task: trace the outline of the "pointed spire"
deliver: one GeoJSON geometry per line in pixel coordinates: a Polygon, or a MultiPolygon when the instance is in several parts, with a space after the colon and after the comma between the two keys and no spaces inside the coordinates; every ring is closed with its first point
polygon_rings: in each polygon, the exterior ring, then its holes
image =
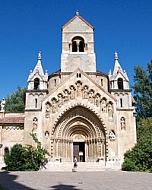
{"type": "Polygon", "coordinates": [[[33,72],[34,73],[38,72],[40,75],[44,75],[44,74],[41,62],[42,56],[41,52],[39,50],[38,56],[38,60],[33,72]]]}
{"type": "Polygon", "coordinates": [[[42,55],[40,51],[38,53],[37,63],[33,71],[31,69],[28,79],[28,89],[34,89],[33,84],[33,82],[35,78],[39,78],[41,80],[40,89],[47,89],[47,88],[48,72],[46,71],[44,75],[44,73],[41,62],[42,58],[42,55]]]}
{"type": "Polygon", "coordinates": [[[113,73],[113,75],[115,75],[120,71],[122,71],[122,69],[119,63],[118,57],[118,53],[116,51],[114,54],[115,63],[113,73]]]}

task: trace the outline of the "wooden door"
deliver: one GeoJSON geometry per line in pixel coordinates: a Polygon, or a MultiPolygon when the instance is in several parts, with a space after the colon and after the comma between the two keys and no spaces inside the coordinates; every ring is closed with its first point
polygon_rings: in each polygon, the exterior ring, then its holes
{"type": "Polygon", "coordinates": [[[79,162],[79,143],[78,142],[74,142],[73,145],[73,156],[75,156],[79,162]]]}

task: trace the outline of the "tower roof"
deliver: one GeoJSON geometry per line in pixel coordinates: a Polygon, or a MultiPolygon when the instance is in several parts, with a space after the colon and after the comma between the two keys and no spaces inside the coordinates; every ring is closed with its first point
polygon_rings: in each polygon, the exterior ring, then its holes
{"type": "Polygon", "coordinates": [[[93,29],[94,31],[94,27],[90,24],[83,18],[80,16],[78,11],[76,11],[76,15],[65,24],[62,28],[63,29],[69,24],[73,21],[78,18],[83,22],[93,29]]]}

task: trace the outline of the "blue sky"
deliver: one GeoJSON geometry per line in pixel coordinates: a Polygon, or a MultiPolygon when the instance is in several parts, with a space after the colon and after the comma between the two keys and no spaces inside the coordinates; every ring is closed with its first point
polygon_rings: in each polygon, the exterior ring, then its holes
{"type": "Polygon", "coordinates": [[[37,60],[37,55],[40,50],[42,53],[42,61],[43,69],[48,71],[49,75],[60,68],[61,44],[61,27],[73,17],[74,17],[77,10],[79,10],[80,15],[95,28],[94,34],[95,36],[95,50],[97,61],[97,69],[107,74],[110,69],[113,69],[114,61],[114,52],[117,51],[119,55],[119,61],[123,69],[125,69],[130,79],[130,84],[133,85],[134,66],[141,65],[146,69],[147,63],[149,63],[152,58],[152,0],[80,0],[0,0],[0,100],[10,94],[17,90],[17,86],[26,87],[27,85],[27,80],[30,70],[33,70],[37,60]]]}

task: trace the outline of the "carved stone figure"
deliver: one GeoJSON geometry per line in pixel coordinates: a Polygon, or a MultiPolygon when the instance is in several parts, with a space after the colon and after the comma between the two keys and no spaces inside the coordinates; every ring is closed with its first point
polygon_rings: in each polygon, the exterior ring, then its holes
{"type": "Polygon", "coordinates": [[[70,86],[70,93],[71,91],[70,98],[71,100],[75,99],[75,91],[74,86],[70,86]]]}
{"type": "Polygon", "coordinates": [[[85,100],[86,99],[88,98],[88,86],[84,86],[83,96],[85,100]]]}
{"type": "Polygon", "coordinates": [[[33,131],[37,129],[38,121],[38,120],[35,116],[33,119],[33,131]]]}
{"type": "Polygon", "coordinates": [[[89,92],[89,101],[92,103],[94,103],[94,95],[93,97],[94,93],[92,90],[89,92]]]}
{"type": "Polygon", "coordinates": [[[49,101],[46,105],[46,110],[45,117],[48,118],[50,117],[50,106],[49,101]]]}
{"type": "Polygon", "coordinates": [[[125,130],[126,128],[125,118],[123,117],[122,116],[120,120],[121,126],[121,130],[125,130]]]}
{"type": "Polygon", "coordinates": [[[97,94],[95,100],[95,104],[98,108],[100,105],[100,96],[101,95],[97,94]]]}
{"type": "Polygon", "coordinates": [[[80,97],[81,95],[81,83],[79,81],[77,84],[77,97],[80,97]]]}
{"type": "Polygon", "coordinates": [[[102,99],[101,104],[101,110],[104,114],[106,111],[106,100],[104,99],[102,99]]]}
{"type": "Polygon", "coordinates": [[[3,98],[1,102],[1,111],[3,111],[4,113],[5,103],[5,99],[3,98]]]}
{"type": "Polygon", "coordinates": [[[65,89],[64,92],[64,102],[68,102],[69,100],[69,94],[67,89],[65,89]]]}
{"type": "Polygon", "coordinates": [[[56,99],[53,99],[52,102],[52,113],[56,113],[57,110],[56,99]]]}
{"type": "Polygon", "coordinates": [[[108,112],[109,118],[113,118],[113,108],[111,103],[109,103],[108,106],[108,112]]]}
{"type": "Polygon", "coordinates": [[[62,94],[58,94],[58,107],[61,108],[63,104],[63,98],[62,94]]]}

